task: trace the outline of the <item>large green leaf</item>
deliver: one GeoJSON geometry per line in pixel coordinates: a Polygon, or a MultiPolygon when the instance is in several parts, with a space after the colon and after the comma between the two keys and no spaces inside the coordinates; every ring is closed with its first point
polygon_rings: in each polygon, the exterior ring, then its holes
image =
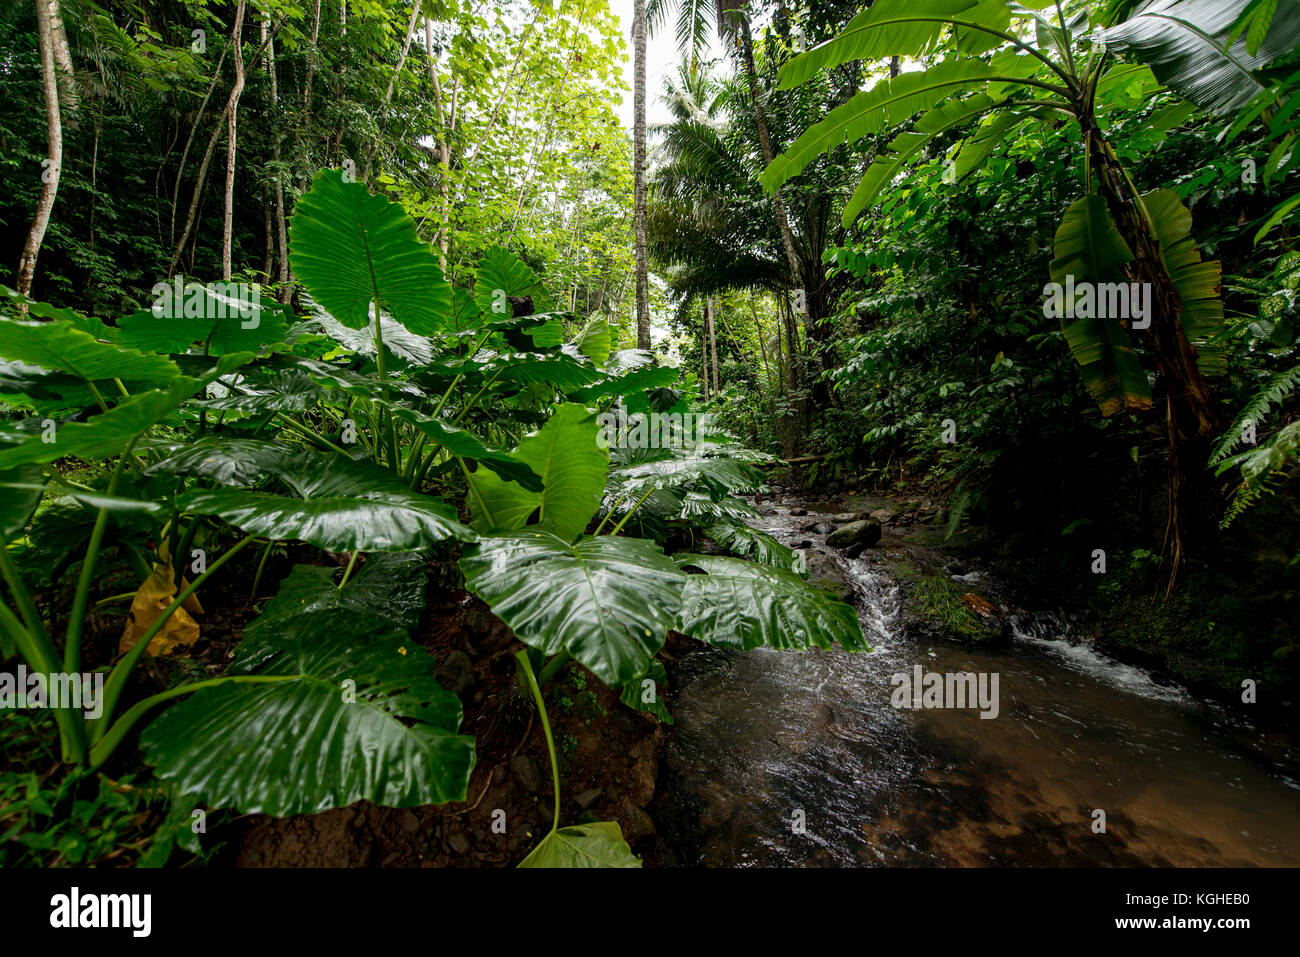
{"type": "Polygon", "coordinates": [[[895,56],[917,57],[931,49],[947,26],[944,20],[963,19],[986,19],[990,25],[1006,24],[1006,10],[1004,4],[1001,12],[976,0],[876,0],[871,6],[854,17],[836,37],[809,50],[790,61],[780,71],[780,89],[786,89],[805,82],[821,72],[853,60],[877,61],[895,56]]]}
{"type": "Polygon", "coordinates": [[[323,388],[307,375],[295,372],[286,372],[275,375],[257,378],[247,377],[230,387],[227,394],[218,398],[196,401],[192,405],[196,408],[218,411],[232,411],[248,413],[287,412],[301,412],[315,407],[322,397],[323,388]]]}
{"type": "Polygon", "coordinates": [[[171,390],[142,392],[124,400],[107,412],[93,416],[85,422],[73,422],[58,426],[52,442],[45,442],[39,434],[18,445],[0,450],[0,469],[28,463],[48,463],[71,455],[88,460],[110,458],[121,454],[131,441],[176,409],[188,388],[175,387],[171,390]]]}
{"type": "MultiPolygon", "coordinates": [[[[257,352],[262,346],[284,342],[288,327],[288,308],[277,303],[265,305],[246,296],[236,295],[222,283],[203,284],[189,283],[182,294],[198,305],[186,311],[183,306],[169,306],[161,301],[153,308],[141,310],[119,319],[119,340],[122,345],[157,353],[170,354],[185,353],[196,345],[203,354],[216,356],[243,351],[257,352]]],[[[171,300],[176,298],[172,289],[171,300]]]]}
{"type": "Polygon", "coordinates": [[[847,229],[862,210],[872,205],[881,191],[888,186],[913,157],[939,134],[972,121],[998,106],[1000,101],[982,93],[964,99],[949,101],[925,114],[917,122],[914,130],[902,133],[889,143],[889,152],[874,159],[847,204],[842,217],[842,223],[847,229]]]}
{"type": "MultiPolygon", "coordinates": [[[[380,330],[382,342],[386,351],[402,361],[419,366],[428,363],[434,356],[433,345],[426,336],[416,335],[394,319],[385,315],[380,317],[380,330]]],[[[378,353],[375,344],[375,322],[373,318],[360,329],[353,329],[326,314],[318,314],[303,325],[308,329],[316,328],[351,352],[372,358],[378,353]]]]}
{"type": "Polygon", "coordinates": [[[7,546],[9,540],[24,528],[41,499],[43,490],[43,473],[39,466],[28,465],[0,471],[0,548],[7,546]],[[12,489],[12,484],[25,487],[12,489]]]}
{"type": "Polygon", "coordinates": [[[214,515],[246,532],[281,540],[297,539],[331,551],[395,552],[423,549],[450,538],[473,542],[475,533],[458,522],[455,508],[434,498],[410,491],[399,479],[374,464],[337,455],[330,457],[304,452],[276,473],[302,498],[236,489],[191,490],[178,498],[178,506],[187,513],[214,515]]]}
{"type": "Polygon", "coordinates": [[[227,486],[251,485],[279,472],[300,450],[269,440],[210,435],[188,443],[168,442],[152,442],[146,447],[163,453],[161,459],[146,469],[145,475],[182,475],[202,478],[227,486]]]}
{"type": "Polygon", "coordinates": [[[401,206],[370,192],[362,182],[345,182],[340,170],[322,170],[315,175],[311,191],[299,200],[293,219],[289,256],[294,273],[317,303],[341,323],[356,330],[371,323],[371,307],[377,291],[381,306],[412,333],[434,337],[450,327],[452,287],[445,280],[430,246],[419,239],[414,222],[401,206]]]}
{"type": "Polygon", "coordinates": [[[618,824],[611,822],[595,822],[569,826],[550,832],[518,866],[522,868],[638,868],[642,866],[640,859],[634,855],[624,839],[618,824]]]}
{"type": "Polygon", "coordinates": [[[282,676],[285,680],[263,683],[231,683],[201,690],[164,712],[141,734],[141,748],[159,776],[211,806],[278,815],[315,812],[365,799],[384,806],[405,807],[464,800],[474,757],[474,738],[457,734],[462,715],[459,700],[433,680],[434,662],[424,649],[382,618],[354,613],[318,612],[287,620],[242,642],[232,672],[242,675],[254,664],[259,676],[282,676]]]}
{"type": "MultiPolygon", "coordinates": [[[[1124,411],[1142,411],[1150,408],[1152,403],[1148,380],[1137,359],[1127,333],[1117,318],[1060,318],[1068,345],[1080,367],[1084,383],[1106,417],[1124,411]]],[[[1102,197],[1092,194],[1081,198],[1069,207],[1055,237],[1054,258],[1050,266],[1053,281],[1065,287],[1072,277],[1074,285],[1126,282],[1122,267],[1134,258],[1117,229],[1102,197]]]]}
{"type": "Polygon", "coordinates": [[[715,523],[706,527],[705,532],[721,546],[736,555],[752,559],[759,564],[777,567],[802,575],[806,574],[806,564],[802,556],[767,533],[737,521],[715,523]]]}
{"type": "Polygon", "coordinates": [[[519,353],[496,356],[484,364],[485,372],[503,383],[544,383],[552,385],[562,392],[569,392],[596,382],[603,377],[595,368],[562,353],[551,355],[519,353]]]}
{"type": "Polygon", "coordinates": [[[482,471],[474,472],[469,480],[469,497],[477,528],[507,531],[522,528],[534,511],[562,538],[570,541],[586,528],[600,503],[608,472],[609,456],[597,445],[598,428],[594,414],[581,405],[567,403],[559,406],[541,430],[526,437],[513,454],[541,478],[543,487],[540,492],[529,491],[516,483],[505,481],[497,475],[482,471]]]}
{"type": "Polygon", "coordinates": [[[631,370],[620,376],[611,376],[569,394],[576,401],[586,403],[610,396],[617,395],[624,396],[673,385],[677,382],[682,371],[672,366],[648,366],[631,370]]]}
{"type": "Polygon", "coordinates": [[[459,560],[468,588],[485,601],[522,641],[551,655],[566,650],[608,686],[618,687],[646,672],[651,658],[663,644],[680,605],[684,577],[653,541],[613,536],[584,537],[574,544],[540,529],[483,539],[459,560]]]}
{"type": "Polygon", "coordinates": [[[154,384],[168,384],[180,375],[180,369],[166,357],[144,354],[138,350],[100,341],[90,334],[65,321],[41,322],[0,318],[0,357],[30,363],[45,370],[67,372],[86,382],[117,379],[142,381],[154,384]]]}
{"type": "Polygon", "coordinates": [[[977,58],[947,59],[926,70],[904,73],[881,81],[829,112],[824,119],[806,130],[791,147],[775,158],[761,176],[762,185],[770,191],[797,175],[816,157],[844,143],[852,143],[864,137],[899,125],[918,111],[930,109],[954,94],[979,88],[1002,74],[999,69],[977,58]]]}
{"type": "MultiPolygon", "coordinates": [[[[474,300],[484,319],[504,319],[511,317],[510,297],[540,297],[543,292],[541,285],[533,271],[516,256],[499,246],[492,246],[485,253],[478,268],[474,288],[474,300]]],[[[542,304],[535,300],[534,307],[538,307],[542,304]]]]}
{"type": "Polygon", "coordinates": [[[1223,325],[1224,309],[1221,294],[1221,264],[1217,261],[1204,262],[1193,238],[1191,213],[1174,190],[1162,189],[1143,194],[1143,202],[1151,218],[1166,269],[1177,290],[1181,304],[1180,322],[1188,339],[1205,339],[1219,332],[1223,325]]]}
{"type": "Polygon", "coordinates": [[[1112,50],[1129,53],[1150,66],[1157,79],[1210,113],[1219,113],[1240,108],[1262,93],[1265,87],[1254,74],[1268,63],[1300,46],[1300,6],[1292,2],[1279,3],[1268,31],[1251,38],[1239,36],[1225,49],[1233,28],[1251,0],[1151,0],[1124,22],[1099,32],[1100,39],[1112,50]],[[1248,39],[1255,45],[1253,54],[1248,45],[1248,39]]]}
{"type": "Polygon", "coordinates": [[[805,649],[814,645],[828,649],[836,640],[847,651],[870,651],[855,610],[788,571],[735,558],[720,556],[686,555],[674,559],[680,567],[696,567],[707,574],[688,576],[682,595],[682,608],[675,630],[712,644],[749,650],[763,645],[779,649],[805,649]]]}
{"type": "Polygon", "coordinates": [[[336,580],[343,571],[333,566],[297,564],[280,585],[275,596],[244,630],[245,639],[284,628],[301,616],[321,612],[357,612],[388,620],[409,632],[417,627],[424,610],[427,581],[423,559],[416,553],[379,553],[367,557],[357,572],[340,588],[336,580]]]}
{"type": "Polygon", "coordinates": [[[719,493],[753,492],[764,485],[764,477],[750,465],[727,454],[714,454],[698,447],[686,449],[666,449],[650,450],[640,462],[611,470],[610,483],[616,494],[638,497],[652,488],[682,490],[697,486],[719,493]]]}

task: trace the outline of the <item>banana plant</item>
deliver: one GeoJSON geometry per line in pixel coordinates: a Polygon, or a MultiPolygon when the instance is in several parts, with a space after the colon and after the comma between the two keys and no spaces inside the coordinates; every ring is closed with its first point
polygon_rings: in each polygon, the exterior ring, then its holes
{"type": "MultiPolygon", "coordinates": [[[[848,61],[927,58],[927,68],[884,79],[837,108],[772,161],[761,179],[773,191],[825,152],[918,119],[874,157],[842,214],[846,226],[879,200],[912,163],[944,135],[967,130],[945,160],[957,182],[969,176],[1021,126],[1069,120],[1078,130],[1084,167],[1083,196],[1067,209],[1056,237],[1053,279],[1073,276],[1076,285],[1128,281],[1152,291],[1146,343],[1165,390],[1170,457],[1171,588],[1183,556],[1180,499],[1188,474],[1218,422],[1205,371],[1222,363],[1208,343],[1223,324],[1219,264],[1202,261],[1190,234],[1190,214],[1171,191],[1141,192],[1124,166],[1105,129],[1108,98],[1116,89],[1151,98],[1165,88],[1210,110],[1230,110],[1250,101],[1261,88],[1259,69],[1300,40],[1300,13],[1293,4],[1271,5],[1248,37],[1235,30],[1252,0],[1157,0],[1100,4],[996,0],[876,0],[836,37],[794,58],[782,68],[780,88],[792,87],[848,61]]],[[[1066,339],[1104,416],[1147,411],[1154,404],[1132,340],[1132,329],[1118,317],[1076,319],[1072,303],[1061,313],[1066,339]]]]}

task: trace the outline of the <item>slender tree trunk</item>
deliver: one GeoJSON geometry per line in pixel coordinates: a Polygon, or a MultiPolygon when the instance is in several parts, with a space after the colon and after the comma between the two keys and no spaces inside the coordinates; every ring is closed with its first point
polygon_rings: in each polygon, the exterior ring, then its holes
{"type": "Polygon", "coordinates": [[[313,100],[313,85],[316,68],[316,60],[319,55],[318,43],[320,26],[321,0],[315,0],[311,34],[311,45],[308,59],[303,98],[304,108],[304,128],[310,130],[310,123],[313,100]]]}
{"type": "MultiPolygon", "coordinates": [[[[774,157],[764,111],[760,100],[751,33],[747,15],[739,18],[741,30],[742,47],[749,90],[755,113],[755,119],[765,164],[770,165],[774,157]]],[[[773,198],[777,221],[792,280],[796,288],[803,288],[805,284],[795,246],[782,190],[778,188],[774,191],[773,198]]]]}
{"type": "Polygon", "coordinates": [[[648,275],[648,240],[646,202],[646,39],[646,0],[634,0],[633,40],[634,44],[634,216],[635,250],[636,312],[638,348],[649,349],[651,345],[648,275]]]}
{"type": "Polygon", "coordinates": [[[715,321],[712,296],[707,296],[706,301],[706,323],[710,344],[712,360],[713,391],[715,395],[720,394],[719,369],[715,321]]]}
{"type": "Polygon", "coordinates": [[[751,294],[749,299],[750,310],[760,351],[764,375],[770,387],[772,381],[772,376],[766,346],[764,339],[762,324],[759,318],[754,298],[751,294]]]}
{"type": "Polygon", "coordinates": [[[372,166],[381,144],[386,124],[389,107],[412,44],[421,9],[421,0],[413,0],[411,13],[396,66],[388,84],[381,108],[377,134],[368,156],[367,167],[372,166]]]}
{"type": "Polygon", "coordinates": [[[56,62],[52,32],[52,13],[57,15],[57,0],[37,0],[36,7],[43,91],[46,115],[48,150],[48,161],[42,174],[42,189],[31,226],[20,259],[17,278],[17,291],[25,295],[30,293],[40,248],[49,223],[58,188],[62,162],[62,130],[56,62]]]}
{"type": "Polygon", "coordinates": [[[705,321],[701,328],[700,343],[702,362],[702,373],[701,380],[705,401],[710,399],[710,383],[708,341],[708,321],[706,313],[705,321]]]}
{"type": "Polygon", "coordinates": [[[274,267],[274,252],[275,248],[272,204],[266,187],[263,186],[264,234],[264,254],[263,273],[269,278],[274,267]]]}
{"type": "MultiPolygon", "coordinates": [[[[277,121],[273,135],[275,139],[273,144],[275,219],[279,267],[277,280],[280,285],[278,298],[282,302],[288,302],[291,297],[289,262],[288,258],[285,195],[282,181],[280,125],[277,121]]],[[[278,118],[278,87],[274,40],[270,32],[270,19],[264,19],[261,26],[262,34],[262,44],[266,48],[272,115],[278,118]]]]}
{"type": "Polygon", "coordinates": [[[70,113],[74,113],[79,107],[79,97],[76,84],[75,73],[65,27],[58,0],[37,0],[48,4],[48,9],[53,58],[56,68],[58,89],[63,108],[70,113]]]}
{"type": "Polygon", "coordinates": [[[238,102],[245,83],[245,73],[242,52],[242,28],[245,11],[245,0],[239,0],[236,10],[232,39],[236,75],[228,106],[227,119],[228,136],[222,247],[222,279],[229,281],[233,271],[232,239],[234,210],[234,187],[237,153],[237,126],[238,102]]]}
{"type": "Polygon", "coordinates": [[[229,106],[229,102],[218,117],[196,176],[196,180],[187,213],[186,221],[180,238],[177,242],[168,271],[169,276],[173,274],[183,254],[184,248],[188,242],[196,220],[210,165],[217,146],[222,128],[221,122],[226,117],[229,106]]]}
{"type": "Polygon", "coordinates": [[[439,249],[439,267],[445,274],[447,265],[450,207],[449,182],[450,162],[450,138],[452,131],[450,127],[432,47],[432,20],[426,16],[424,20],[424,36],[428,73],[434,92],[435,106],[439,121],[438,152],[441,169],[439,175],[439,190],[441,213],[441,220],[435,235],[435,242],[439,249]]]}
{"type": "MultiPolygon", "coordinates": [[[[210,98],[219,81],[227,50],[223,49],[213,72],[213,76],[193,123],[179,162],[173,192],[171,214],[169,228],[169,240],[175,242],[175,220],[179,199],[179,193],[186,161],[210,98]]],[[[215,143],[215,136],[210,145],[209,152],[205,156],[205,165],[210,156],[212,147],[215,143]]],[[[218,130],[220,125],[218,120],[218,130]]]]}

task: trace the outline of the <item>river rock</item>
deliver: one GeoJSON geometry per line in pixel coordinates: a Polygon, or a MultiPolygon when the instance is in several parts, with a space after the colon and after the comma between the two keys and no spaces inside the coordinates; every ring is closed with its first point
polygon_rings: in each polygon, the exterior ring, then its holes
{"type": "Polygon", "coordinates": [[[637,805],[627,804],[621,815],[621,822],[624,826],[626,841],[632,843],[642,838],[654,835],[656,831],[654,821],[646,811],[637,805]]]}
{"type": "Polygon", "coordinates": [[[842,513],[838,513],[833,516],[833,520],[838,524],[843,524],[853,522],[859,519],[858,513],[852,512],[844,512],[842,513]]]}
{"type": "Polygon", "coordinates": [[[789,515],[798,517],[801,516],[806,516],[808,513],[807,509],[799,507],[789,509],[789,515]]]}
{"type": "Polygon", "coordinates": [[[836,531],[836,527],[832,524],[823,522],[813,526],[812,531],[818,534],[825,535],[830,535],[836,531]]]}
{"type": "Polygon", "coordinates": [[[591,788],[577,795],[574,799],[574,803],[584,810],[588,809],[602,794],[602,789],[598,788],[591,788]]]}
{"type": "Polygon", "coordinates": [[[845,548],[860,543],[865,547],[873,546],[879,542],[882,530],[880,524],[867,520],[851,522],[838,528],[828,535],[827,542],[828,547],[845,548]]]}
{"type": "Polygon", "coordinates": [[[882,525],[892,523],[900,513],[901,510],[891,506],[881,507],[870,512],[868,517],[872,520],[882,525]]]}

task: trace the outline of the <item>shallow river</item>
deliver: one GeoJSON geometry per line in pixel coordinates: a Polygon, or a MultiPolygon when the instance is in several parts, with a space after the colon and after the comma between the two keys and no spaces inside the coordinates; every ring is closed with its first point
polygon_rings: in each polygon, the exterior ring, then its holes
{"type": "MultiPolygon", "coordinates": [[[[859,560],[838,559],[853,589],[873,653],[703,650],[682,660],[672,701],[675,723],[666,750],[665,795],[656,815],[664,864],[721,866],[1022,865],[1300,865],[1300,751],[1284,736],[1261,733],[1224,709],[1070,640],[1069,627],[1047,617],[1019,619],[1011,647],[995,651],[911,639],[902,634],[897,583],[872,563],[870,550],[859,560]],[[998,674],[999,714],[988,720],[973,708],[899,709],[891,705],[891,675],[912,672],[917,664],[926,671],[998,674]]],[[[808,538],[822,551],[824,537],[795,529],[828,516],[790,517],[786,506],[767,506],[757,525],[784,540],[808,538]]],[[[978,592],[981,572],[964,578],[978,592]]]]}

